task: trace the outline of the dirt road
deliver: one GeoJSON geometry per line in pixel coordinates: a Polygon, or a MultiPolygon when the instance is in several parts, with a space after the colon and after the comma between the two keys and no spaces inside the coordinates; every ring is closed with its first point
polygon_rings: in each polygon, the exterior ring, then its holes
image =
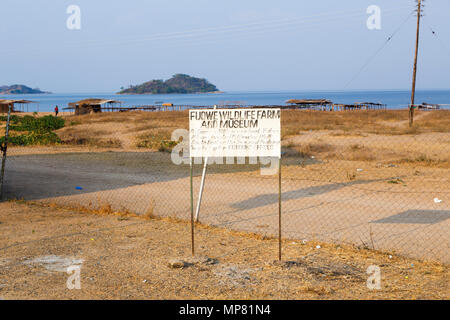
{"type": "MultiPolygon", "coordinates": [[[[448,183],[438,169],[428,170],[400,178],[395,178],[404,173],[401,168],[351,167],[357,175],[345,181],[330,178],[345,174],[336,171],[335,167],[322,165],[316,168],[314,162],[301,167],[292,160],[287,160],[283,169],[286,174],[282,185],[283,237],[295,239],[316,240],[337,243],[349,243],[373,249],[399,253],[416,258],[424,258],[448,263],[450,203],[449,193],[445,188],[448,183]]],[[[12,198],[40,201],[73,207],[81,206],[95,208],[107,205],[117,210],[144,214],[149,212],[161,216],[170,216],[186,219],[190,217],[188,167],[172,165],[169,154],[153,152],[149,153],[86,153],[13,156],[7,161],[6,196],[12,198]]],[[[261,176],[256,166],[225,166],[210,166],[201,212],[200,221],[207,224],[271,236],[277,234],[278,226],[277,179],[272,176],[261,176]]],[[[201,166],[196,166],[195,191],[199,188],[201,166]]]]}

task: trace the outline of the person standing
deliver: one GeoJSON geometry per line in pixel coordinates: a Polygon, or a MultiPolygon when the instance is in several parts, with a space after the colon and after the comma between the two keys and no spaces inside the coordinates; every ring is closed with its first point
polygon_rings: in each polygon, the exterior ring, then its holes
{"type": "Polygon", "coordinates": [[[58,106],[56,106],[54,110],[56,118],[58,116],[59,110],[58,106]]]}

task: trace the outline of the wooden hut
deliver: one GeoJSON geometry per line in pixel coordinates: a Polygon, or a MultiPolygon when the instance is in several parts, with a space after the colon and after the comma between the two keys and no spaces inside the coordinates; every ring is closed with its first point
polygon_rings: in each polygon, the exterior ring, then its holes
{"type": "Polygon", "coordinates": [[[14,102],[13,104],[12,100],[0,100],[0,113],[7,113],[9,109],[9,107],[11,107],[11,111],[14,111],[14,102]]]}
{"type": "Polygon", "coordinates": [[[423,104],[417,105],[417,109],[422,110],[438,110],[442,107],[438,104],[430,104],[425,102],[421,103],[423,104]]]}
{"type": "Polygon", "coordinates": [[[73,103],[69,103],[69,107],[64,109],[74,110],[75,115],[81,115],[86,114],[97,113],[114,109],[114,105],[122,103],[120,101],[104,99],[88,98],[90,99],[84,99],[73,103]]]}
{"type": "Polygon", "coordinates": [[[293,108],[305,109],[309,109],[326,110],[330,108],[333,103],[332,101],[325,99],[292,99],[285,102],[293,108]]]}
{"type": "Polygon", "coordinates": [[[335,111],[340,111],[359,110],[384,110],[388,109],[386,104],[370,102],[357,102],[353,104],[333,104],[332,106],[332,110],[335,111]]]}
{"type": "Polygon", "coordinates": [[[27,109],[26,111],[28,111],[28,105],[35,102],[27,100],[7,99],[0,99],[0,113],[7,113],[9,109],[10,106],[11,108],[11,112],[25,112],[25,105],[27,109]]]}

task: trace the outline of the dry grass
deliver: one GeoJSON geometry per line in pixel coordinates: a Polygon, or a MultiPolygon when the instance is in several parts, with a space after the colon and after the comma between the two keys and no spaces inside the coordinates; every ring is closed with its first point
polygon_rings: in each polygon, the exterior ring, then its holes
{"type": "Polygon", "coordinates": [[[417,121],[416,126],[420,128],[420,130],[428,132],[432,131],[433,132],[449,132],[450,128],[450,110],[438,110],[440,111],[428,112],[424,113],[424,116],[417,121]]]}
{"type": "Polygon", "coordinates": [[[80,124],[107,123],[116,123],[129,124],[140,130],[137,131],[146,130],[150,126],[149,128],[162,127],[162,126],[169,127],[184,127],[188,126],[188,121],[187,112],[174,111],[172,112],[137,112],[115,113],[99,113],[77,116],[70,116],[64,117],[68,120],[80,124]]]}
{"type": "Polygon", "coordinates": [[[197,257],[206,256],[215,260],[213,264],[198,263],[181,269],[168,268],[168,262],[174,258],[188,261],[190,253],[190,241],[189,224],[184,221],[169,219],[157,219],[145,220],[131,216],[119,216],[109,213],[96,213],[15,203],[1,203],[0,208],[0,249],[2,253],[0,273],[0,296],[6,299],[448,299],[448,266],[433,262],[403,258],[392,253],[386,253],[344,245],[334,245],[312,241],[305,243],[288,240],[283,241],[283,262],[274,261],[276,257],[277,241],[273,239],[262,239],[224,229],[220,229],[196,225],[197,257]],[[67,290],[65,286],[68,275],[64,272],[50,271],[40,264],[26,264],[27,260],[50,255],[83,259],[80,290],[67,290]],[[366,271],[369,265],[377,265],[382,269],[381,290],[369,290],[366,285],[367,277],[366,271]]]}
{"type": "Polygon", "coordinates": [[[438,167],[442,167],[447,168],[448,166],[448,159],[437,159],[431,158],[425,154],[421,154],[416,156],[411,156],[404,158],[399,161],[395,162],[397,163],[404,164],[419,164],[423,166],[438,167]]]}
{"type": "Polygon", "coordinates": [[[335,160],[376,162],[386,162],[409,165],[450,168],[450,154],[448,144],[450,129],[450,110],[443,110],[417,113],[415,124],[411,129],[408,125],[408,111],[401,110],[399,111],[374,111],[340,112],[288,111],[283,113],[282,133],[285,147],[292,150],[304,157],[314,157],[324,160],[335,160]]]}
{"type": "Polygon", "coordinates": [[[315,158],[329,161],[334,160],[367,162],[390,163],[409,165],[415,165],[433,167],[448,168],[450,165],[447,155],[449,151],[443,150],[437,154],[428,155],[423,153],[427,149],[407,150],[397,149],[393,143],[391,148],[387,145],[376,146],[360,144],[344,144],[339,141],[334,144],[330,143],[325,143],[320,141],[310,142],[291,142],[285,145],[285,157],[315,158]]]}
{"type": "Polygon", "coordinates": [[[71,127],[63,129],[59,132],[59,136],[62,144],[68,145],[81,146],[97,147],[102,148],[122,148],[122,143],[120,139],[113,137],[108,137],[112,134],[110,132],[103,130],[80,130],[75,127],[71,127]]]}
{"type": "Polygon", "coordinates": [[[170,151],[171,147],[175,145],[175,142],[171,142],[171,131],[164,129],[157,130],[153,129],[143,134],[137,136],[137,142],[136,146],[139,148],[144,148],[153,150],[164,151],[170,151]]]}
{"type": "MultiPolygon", "coordinates": [[[[408,125],[408,110],[372,111],[332,112],[287,110],[282,112],[282,140],[287,156],[305,158],[313,156],[325,160],[368,161],[389,162],[411,165],[449,167],[449,154],[450,110],[424,111],[416,112],[415,124],[411,129],[408,125]]],[[[68,126],[57,132],[64,144],[78,147],[83,146],[91,148],[108,148],[127,151],[136,150],[170,151],[176,143],[171,141],[171,133],[176,129],[188,129],[188,111],[177,111],[175,112],[144,112],[106,113],[66,117],[68,126]]]]}
{"type": "MultiPolygon", "coordinates": [[[[331,112],[292,110],[285,110],[282,114],[282,142],[286,157],[303,159],[313,157],[325,161],[332,161],[336,160],[393,163],[409,166],[421,166],[450,168],[450,110],[422,111],[416,112],[415,124],[411,129],[408,125],[408,110],[331,112]]],[[[145,112],[103,113],[78,116],[65,116],[68,125],[57,132],[63,143],[52,147],[54,152],[66,152],[71,148],[84,149],[90,152],[97,150],[132,151],[155,151],[170,152],[177,142],[171,141],[171,134],[176,129],[188,129],[188,111],[177,111],[173,112],[145,112]]],[[[12,148],[11,152],[23,152],[18,148],[12,148]]],[[[34,147],[29,152],[39,152],[34,147]]]]}
{"type": "MultiPolygon", "coordinates": [[[[428,132],[448,132],[450,125],[450,110],[443,110],[420,112],[416,112],[416,119],[414,128],[408,128],[408,110],[333,112],[287,110],[282,112],[282,133],[283,137],[300,134],[302,132],[312,130],[334,130],[336,134],[361,135],[365,133],[384,134],[412,134],[428,132]]],[[[154,129],[181,128],[188,129],[187,111],[175,111],[173,112],[140,112],[118,113],[108,113],[66,117],[67,121],[79,124],[108,123],[121,123],[129,126],[128,132],[139,132],[154,129]]]]}
{"type": "Polygon", "coordinates": [[[284,138],[291,135],[296,135],[302,132],[312,130],[330,130],[337,131],[343,135],[363,135],[368,133],[375,134],[401,135],[404,134],[415,134],[429,132],[448,132],[450,127],[450,110],[444,110],[421,112],[416,112],[416,119],[414,127],[409,128],[408,123],[408,110],[372,111],[334,112],[308,111],[301,111],[289,110],[282,113],[282,134],[284,138]]]}
{"type": "Polygon", "coordinates": [[[84,145],[92,147],[105,148],[123,148],[128,149],[143,148],[153,150],[170,149],[170,140],[172,131],[179,128],[186,128],[188,125],[186,112],[128,112],[126,113],[102,113],[79,116],[70,116],[66,117],[67,122],[74,125],[60,130],[58,133],[63,143],[73,145],[84,145]]]}

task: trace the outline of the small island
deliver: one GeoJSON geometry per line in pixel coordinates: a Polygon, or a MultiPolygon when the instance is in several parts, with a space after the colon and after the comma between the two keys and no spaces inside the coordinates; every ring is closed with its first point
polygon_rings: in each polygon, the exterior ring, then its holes
{"type": "Polygon", "coordinates": [[[0,94],[12,94],[10,95],[17,94],[46,94],[51,93],[42,91],[38,88],[33,89],[27,86],[18,84],[14,84],[16,85],[6,86],[0,86],[0,94]]]}
{"type": "Polygon", "coordinates": [[[182,94],[205,93],[211,93],[219,91],[216,86],[210,83],[205,79],[193,77],[185,74],[177,74],[165,81],[161,80],[152,80],[136,86],[131,86],[125,90],[124,88],[117,94],[182,94]]]}

